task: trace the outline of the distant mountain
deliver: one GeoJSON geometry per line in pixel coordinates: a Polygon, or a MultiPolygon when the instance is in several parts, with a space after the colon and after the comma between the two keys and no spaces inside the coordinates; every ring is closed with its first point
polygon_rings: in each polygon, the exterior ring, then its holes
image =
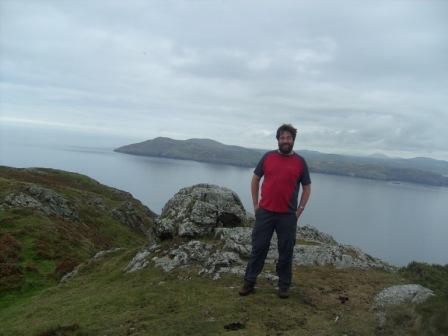
{"type": "Polygon", "coordinates": [[[159,137],[154,139],[138,143],[125,146],[115,149],[115,151],[124,153],[137,155],[179,159],[222,164],[250,167],[255,165],[261,157],[263,150],[258,150],[250,149],[238,146],[233,146],[225,145],[216,141],[208,139],[199,139],[177,140],[165,137],[159,137]]]}
{"type": "MultiPolygon", "coordinates": [[[[299,150],[299,152],[307,161],[311,171],[320,173],[389,181],[398,181],[438,186],[448,186],[448,162],[426,158],[419,158],[407,159],[370,156],[363,157],[321,153],[317,151],[299,150]]],[[[246,148],[238,146],[231,146],[209,139],[199,139],[177,140],[165,137],[159,137],[151,140],[119,147],[114,151],[128,154],[187,160],[247,167],[254,167],[267,150],[246,148]]]]}

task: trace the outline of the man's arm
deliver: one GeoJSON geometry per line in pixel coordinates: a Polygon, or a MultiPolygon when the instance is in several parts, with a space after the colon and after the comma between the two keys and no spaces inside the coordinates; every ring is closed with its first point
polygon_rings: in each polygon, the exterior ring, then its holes
{"type": "Polygon", "coordinates": [[[311,193],[311,184],[307,184],[309,185],[303,185],[302,188],[303,188],[300,200],[299,205],[296,212],[297,218],[299,218],[303,211],[307,203],[311,193]]]}
{"type": "Polygon", "coordinates": [[[258,197],[259,189],[260,177],[254,174],[251,181],[251,191],[253,203],[254,210],[255,212],[258,208],[258,197]]]}

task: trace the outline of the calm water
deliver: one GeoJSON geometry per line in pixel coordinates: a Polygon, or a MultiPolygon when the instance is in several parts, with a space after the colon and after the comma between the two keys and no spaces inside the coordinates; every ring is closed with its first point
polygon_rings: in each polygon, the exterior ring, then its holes
{"type": "MultiPolygon", "coordinates": [[[[447,245],[448,231],[448,189],[406,184],[398,184],[318,174],[312,174],[312,195],[308,206],[301,220],[301,224],[310,224],[332,235],[340,242],[360,247],[368,253],[397,265],[404,265],[413,260],[444,264],[448,263],[448,249],[447,245]]],[[[212,183],[227,187],[237,192],[246,208],[251,211],[251,201],[249,184],[253,169],[241,168],[176,160],[141,157],[112,152],[112,148],[136,140],[111,138],[85,135],[81,137],[71,133],[57,131],[47,132],[42,136],[35,138],[30,130],[13,131],[0,128],[0,165],[19,167],[51,167],[85,174],[103,183],[129,192],[156,213],[160,213],[165,202],[177,192],[180,188],[198,183],[212,183]]]]}

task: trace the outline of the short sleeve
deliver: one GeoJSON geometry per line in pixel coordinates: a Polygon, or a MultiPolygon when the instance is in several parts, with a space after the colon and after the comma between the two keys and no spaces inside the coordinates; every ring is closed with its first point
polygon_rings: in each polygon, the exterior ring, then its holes
{"type": "Polygon", "coordinates": [[[257,165],[254,171],[254,174],[261,178],[264,174],[264,169],[263,164],[264,166],[264,161],[266,157],[267,154],[265,154],[260,160],[257,165]]]}
{"type": "Polygon", "coordinates": [[[311,184],[311,181],[308,166],[305,160],[302,158],[304,166],[304,170],[300,179],[300,183],[303,185],[307,185],[311,184]]]}

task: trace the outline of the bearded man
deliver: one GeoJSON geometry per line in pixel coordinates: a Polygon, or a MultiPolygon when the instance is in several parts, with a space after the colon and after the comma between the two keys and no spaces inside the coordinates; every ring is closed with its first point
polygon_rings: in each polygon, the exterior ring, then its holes
{"type": "Polygon", "coordinates": [[[276,132],[276,138],[278,142],[278,150],[273,150],[266,153],[255,168],[251,183],[251,190],[255,216],[255,225],[252,232],[252,247],[251,256],[246,268],[243,287],[239,291],[240,296],[245,296],[253,292],[257,277],[262,271],[269,248],[273,232],[277,233],[279,258],[277,262],[276,269],[278,277],[278,297],[287,299],[292,279],[292,267],[293,253],[296,240],[297,221],[303,212],[308,201],[311,191],[311,182],[308,167],[303,157],[292,151],[298,130],[289,124],[282,124],[276,132]],[[261,189],[261,198],[258,200],[260,181],[264,177],[261,189]],[[300,185],[302,185],[302,191],[299,203],[298,200],[300,185]]]}

